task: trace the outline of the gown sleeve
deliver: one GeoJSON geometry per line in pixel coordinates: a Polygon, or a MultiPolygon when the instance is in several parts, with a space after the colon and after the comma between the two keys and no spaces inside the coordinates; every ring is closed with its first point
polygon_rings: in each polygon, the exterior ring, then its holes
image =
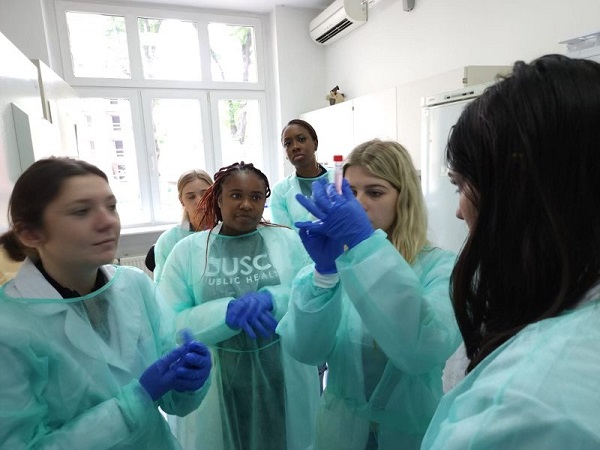
{"type": "MultiPolygon", "coordinates": [[[[99,348],[84,361],[79,360],[82,356],[65,337],[66,327],[82,341],[89,340],[91,335],[88,327],[70,319],[76,313],[59,305],[46,307],[42,300],[41,307],[28,310],[27,305],[1,300],[4,304],[0,315],[0,360],[3,368],[0,372],[0,387],[2,394],[0,405],[0,440],[2,448],[82,448],[98,450],[135,444],[144,445],[147,439],[157,438],[157,444],[169,448],[172,437],[164,432],[166,425],[156,406],[137,378],[146,367],[174,345],[173,336],[161,313],[161,302],[150,279],[140,271],[132,269],[118,275],[126,278],[110,292],[121,296],[113,301],[124,302],[118,306],[132,312],[135,319],[129,323],[120,316],[117,339],[113,342],[135,346],[134,351],[125,350],[134,358],[120,361],[121,369],[112,371],[109,366],[111,352],[99,348]],[[64,405],[63,417],[57,417],[49,412],[59,404],[64,405]],[[44,313],[49,307],[60,313],[44,313]]],[[[167,412],[182,415],[186,414],[200,405],[208,386],[204,386],[201,390],[191,393],[167,394],[160,402],[167,412]]]]}
{"type": "Polygon", "coordinates": [[[304,268],[296,277],[292,285],[290,304],[287,312],[278,326],[277,332],[281,337],[283,347],[295,359],[306,364],[317,365],[326,361],[335,343],[336,332],[340,323],[342,308],[341,289],[339,283],[331,288],[323,288],[315,286],[313,280],[314,268],[310,265],[304,268]]]}
{"type": "Polygon", "coordinates": [[[272,222],[276,224],[282,225],[293,228],[293,221],[288,207],[285,193],[285,189],[288,185],[288,179],[286,179],[274,186],[269,205],[271,213],[272,222]]]}
{"type": "Polygon", "coordinates": [[[283,269],[290,272],[292,275],[285,277],[289,280],[275,286],[268,286],[259,290],[269,290],[273,296],[274,307],[273,312],[275,319],[279,322],[288,310],[290,299],[291,285],[294,278],[303,268],[310,265],[312,267],[312,261],[305,250],[296,231],[274,227],[270,230],[277,232],[277,240],[273,240],[276,244],[269,245],[269,251],[273,260],[277,261],[280,270],[283,269]]]}
{"type": "MultiPolygon", "coordinates": [[[[578,449],[593,449],[598,448],[598,435],[565,416],[563,411],[556,410],[541,402],[537,402],[533,397],[528,398],[522,393],[525,404],[515,399],[514,407],[508,404],[493,406],[461,421],[450,424],[444,424],[434,442],[422,447],[426,449],[447,450],[456,450],[469,448],[476,449],[496,450],[513,449],[527,449],[562,450],[570,448],[575,444],[578,449]],[[526,415],[515,413],[517,411],[527,411],[526,415]]],[[[472,403],[471,408],[480,409],[478,404],[472,403]]],[[[461,407],[468,408],[467,404],[463,403],[461,407]]],[[[470,394],[469,399],[476,397],[470,394]]]]}
{"type": "Polygon", "coordinates": [[[387,239],[385,233],[378,229],[372,236],[341,256],[336,261],[341,281],[348,296],[377,343],[394,365],[406,373],[414,375],[426,372],[437,366],[442,366],[460,344],[460,337],[449,295],[449,282],[455,258],[454,254],[438,249],[422,250],[418,263],[422,272],[419,276],[387,239]]]}
{"type": "Polygon", "coordinates": [[[140,430],[144,428],[144,423],[151,420],[147,413],[155,405],[136,379],[123,387],[116,396],[99,403],[59,426],[48,422],[46,403],[44,399],[44,388],[48,381],[49,371],[48,361],[35,355],[33,351],[26,346],[26,338],[22,336],[13,336],[22,340],[18,348],[0,343],[0,359],[9,370],[0,370],[0,383],[3,393],[0,411],[2,422],[0,429],[0,441],[4,448],[81,448],[81,443],[85,442],[85,447],[91,449],[108,449],[128,441],[140,430]]]}
{"type": "MultiPolygon", "coordinates": [[[[157,287],[147,277],[143,277],[143,282],[146,292],[143,299],[150,299],[146,301],[146,309],[156,337],[158,351],[159,355],[164,355],[176,347],[175,337],[176,333],[174,328],[175,322],[172,312],[157,287]]],[[[185,416],[198,407],[208,391],[212,379],[209,377],[202,387],[196,391],[192,392],[179,392],[172,390],[163,395],[159,401],[162,410],[168,414],[180,416],[185,416]]]]}

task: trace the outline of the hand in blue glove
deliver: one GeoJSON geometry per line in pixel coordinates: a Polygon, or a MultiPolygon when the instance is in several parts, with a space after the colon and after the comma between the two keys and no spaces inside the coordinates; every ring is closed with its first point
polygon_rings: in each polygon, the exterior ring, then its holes
{"type": "Polygon", "coordinates": [[[179,392],[195,391],[201,388],[209,377],[212,364],[210,352],[204,344],[193,340],[191,333],[187,329],[182,332],[185,341],[186,353],[171,366],[175,370],[176,378],[173,387],[173,389],[179,392]]]}
{"type": "Polygon", "coordinates": [[[341,195],[337,193],[333,184],[316,181],[312,183],[312,200],[299,194],[296,195],[296,199],[311,213],[320,220],[313,222],[299,222],[295,225],[311,233],[324,234],[351,248],[355,246],[372,235],[374,231],[370,221],[363,207],[356,199],[346,179],[343,179],[341,195]]]}
{"type": "Polygon", "coordinates": [[[243,329],[250,338],[256,339],[257,332],[266,338],[271,336],[277,324],[271,313],[268,311],[272,310],[272,305],[271,294],[265,291],[263,293],[249,292],[236,299],[229,302],[227,309],[225,321],[230,328],[237,329],[243,329]]]}
{"type": "Polygon", "coordinates": [[[295,224],[299,230],[299,235],[305,248],[312,259],[315,263],[315,270],[321,274],[333,274],[338,272],[334,261],[343,253],[343,244],[337,240],[324,234],[316,233],[310,233],[305,226],[306,222],[296,222],[295,224]]]}
{"type": "Polygon", "coordinates": [[[190,390],[194,390],[202,386],[206,380],[210,371],[210,355],[205,347],[201,344],[194,341],[190,341],[176,348],[158,360],[146,369],[139,380],[140,383],[148,393],[153,401],[160,399],[164,394],[173,389],[186,391],[190,390]],[[205,358],[208,354],[208,366],[205,358]]]}
{"type": "Polygon", "coordinates": [[[253,326],[256,330],[259,322],[265,332],[266,333],[260,333],[266,338],[271,337],[275,332],[278,322],[274,317],[272,312],[273,310],[273,298],[271,293],[267,289],[262,291],[252,293],[259,302],[259,308],[260,312],[253,326]]]}

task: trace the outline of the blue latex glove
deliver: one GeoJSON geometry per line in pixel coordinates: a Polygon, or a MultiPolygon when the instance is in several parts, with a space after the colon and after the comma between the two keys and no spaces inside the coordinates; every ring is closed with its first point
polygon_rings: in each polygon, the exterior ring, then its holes
{"type": "Polygon", "coordinates": [[[346,179],[342,183],[342,194],[337,193],[333,184],[316,181],[312,183],[312,200],[300,194],[296,194],[296,199],[311,213],[320,220],[313,222],[297,222],[296,226],[304,229],[311,233],[323,234],[340,242],[352,248],[372,235],[374,231],[370,221],[364,209],[356,199],[346,179]]]}
{"type": "Polygon", "coordinates": [[[167,354],[148,367],[139,379],[140,383],[148,393],[154,402],[160,399],[164,394],[173,389],[180,391],[196,390],[203,385],[210,371],[210,354],[204,345],[194,341],[188,341],[167,354]],[[208,364],[206,359],[208,355],[208,364]]]}
{"type": "Polygon", "coordinates": [[[317,233],[310,233],[308,229],[304,227],[304,222],[296,222],[295,224],[299,230],[299,235],[306,250],[309,255],[315,263],[315,270],[321,274],[333,274],[338,272],[334,261],[343,253],[343,244],[337,240],[323,234],[317,233]]]}
{"type": "Polygon", "coordinates": [[[173,387],[174,390],[181,392],[195,391],[201,388],[209,377],[212,366],[212,362],[210,352],[207,347],[203,344],[194,340],[189,330],[183,330],[182,334],[184,338],[186,353],[177,361],[171,367],[175,370],[176,378],[173,387]]]}
{"type": "Polygon", "coordinates": [[[255,330],[259,328],[259,323],[265,333],[260,333],[266,338],[271,337],[275,332],[278,323],[272,314],[273,308],[273,298],[271,293],[267,290],[252,293],[259,302],[259,311],[260,311],[252,325],[255,330]]]}
{"type": "Polygon", "coordinates": [[[267,290],[261,293],[253,292],[249,292],[236,299],[229,302],[227,309],[225,321],[230,328],[244,330],[249,337],[253,339],[257,339],[257,333],[266,338],[272,335],[277,324],[270,311],[272,308],[272,299],[271,295],[267,290]]]}

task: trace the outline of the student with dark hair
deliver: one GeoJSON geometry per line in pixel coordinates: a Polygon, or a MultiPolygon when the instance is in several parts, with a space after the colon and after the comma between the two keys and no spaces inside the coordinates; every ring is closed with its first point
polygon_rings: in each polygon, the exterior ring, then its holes
{"type": "Polygon", "coordinates": [[[155,264],[154,273],[154,280],[158,281],[169,253],[177,242],[195,232],[203,230],[207,228],[206,224],[202,222],[203,212],[198,208],[201,199],[208,188],[213,184],[213,180],[208,173],[202,170],[192,170],[182,174],[179,178],[177,184],[178,194],[178,198],[183,208],[183,215],[181,223],[173,227],[161,234],[154,247],[154,260],[155,264]]]}
{"type": "Polygon", "coordinates": [[[206,192],[200,205],[210,229],[194,234],[178,243],[169,255],[158,285],[175,312],[177,329],[189,328],[195,337],[207,343],[213,351],[215,369],[212,386],[203,405],[195,412],[175,424],[176,434],[185,448],[276,450],[309,448],[313,441],[315,417],[319,396],[318,373],[313,367],[299,363],[282,351],[279,337],[275,332],[276,324],[287,311],[291,284],[297,272],[309,262],[297,233],[287,228],[266,223],[262,218],[266,200],[270,194],[269,184],[265,175],[251,164],[240,162],[223,168],[215,174],[214,183],[206,192]]]}
{"type": "Polygon", "coordinates": [[[330,373],[319,412],[315,448],[331,450],[398,449],[417,449],[442,395],[442,369],[446,360],[459,345],[460,338],[449,297],[449,279],[455,259],[454,253],[433,247],[428,241],[426,209],[417,172],[406,149],[396,142],[375,139],[357,146],[347,157],[344,167],[343,194],[336,193],[333,185],[314,184],[313,201],[299,195],[300,200],[321,220],[312,222],[299,222],[300,236],[315,264],[303,270],[294,280],[289,308],[278,328],[285,350],[300,361],[315,365],[327,361],[330,373]]]}
{"type": "Polygon", "coordinates": [[[0,242],[14,260],[24,260],[16,276],[0,289],[0,418],[0,440],[3,448],[180,449],[158,407],[171,414],[185,415],[197,407],[208,390],[211,364],[210,354],[205,346],[186,337],[183,344],[176,348],[171,321],[162,319],[168,312],[150,279],[138,269],[109,265],[115,256],[120,232],[120,223],[115,199],[104,173],[90,163],[66,158],[50,158],[36,161],[16,181],[9,203],[10,230],[0,237],[0,242]]]}
{"type": "Polygon", "coordinates": [[[306,196],[310,197],[312,193],[312,182],[322,178],[332,181],[333,172],[326,169],[317,162],[316,153],[318,145],[318,138],[316,132],[310,123],[300,119],[292,119],[283,129],[281,135],[281,143],[286,153],[286,157],[295,168],[295,172],[274,186],[269,206],[273,223],[284,225],[294,229],[296,221],[310,220],[312,216],[295,199],[296,194],[300,193],[306,196]]]}
{"type": "MultiPolygon", "coordinates": [[[[282,131],[280,140],[286,153],[286,157],[295,168],[295,172],[279,182],[274,186],[269,206],[272,222],[290,227],[296,231],[295,222],[315,219],[312,215],[295,200],[297,193],[310,197],[312,193],[312,183],[317,180],[322,179],[333,182],[333,171],[329,171],[317,162],[316,154],[318,146],[318,139],[316,131],[311,124],[301,119],[294,119],[289,121],[282,131]]],[[[320,392],[324,387],[324,378],[327,365],[323,364],[318,367],[320,382],[320,392]]]]}
{"type": "Polygon", "coordinates": [[[451,177],[460,194],[457,216],[466,221],[470,232],[452,274],[452,294],[455,312],[470,363],[467,376],[443,398],[422,445],[427,449],[596,449],[600,447],[599,407],[600,403],[600,237],[600,64],[588,60],[572,59],[558,55],[546,55],[528,64],[517,61],[509,77],[488,88],[480,97],[467,106],[451,132],[446,155],[451,177]]]}

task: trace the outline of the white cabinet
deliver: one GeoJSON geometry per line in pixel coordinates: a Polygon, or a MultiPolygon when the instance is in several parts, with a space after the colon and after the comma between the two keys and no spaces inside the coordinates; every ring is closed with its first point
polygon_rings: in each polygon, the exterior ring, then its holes
{"type": "Polygon", "coordinates": [[[303,119],[310,123],[315,129],[319,138],[318,157],[319,162],[325,166],[333,166],[333,155],[338,154],[345,156],[357,145],[368,140],[376,138],[385,139],[396,139],[397,134],[396,107],[396,88],[389,88],[373,94],[363,96],[334,105],[299,115],[303,119]]]}
{"type": "Polygon", "coordinates": [[[18,139],[18,131],[16,130],[13,109],[18,107],[21,111],[38,119],[42,118],[43,114],[40,102],[40,91],[36,68],[4,35],[0,33],[0,55],[2,55],[2,62],[0,66],[0,232],[4,232],[8,225],[6,217],[8,202],[14,183],[24,168],[19,152],[18,139]]]}
{"type": "Polygon", "coordinates": [[[397,136],[396,105],[396,88],[389,88],[370,95],[362,96],[352,100],[354,109],[354,146],[375,138],[385,140],[396,140],[397,136]]]}
{"type": "Polygon", "coordinates": [[[510,66],[467,66],[411,83],[386,89],[337,104],[302,114],[299,117],[309,122],[315,129],[319,138],[318,160],[324,165],[331,166],[333,154],[347,155],[356,145],[374,138],[397,140],[410,152],[415,168],[420,169],[421,161],[421,116],[422,98],[432,94],[453,90],[494,80],[498,74],[506,74],[511,70],[510,66]]]}
{"type": "Polygon", "coordinates": [[[315,128],[318,138],[317,160],[323,165],[327,167],[333,167],[333,155],[338,154],[346,155],[354,146],[354,123],[352,101],[345,101],[345,102],[319,109],[300,115],[300,118],[308,122],[315,128]]]}

